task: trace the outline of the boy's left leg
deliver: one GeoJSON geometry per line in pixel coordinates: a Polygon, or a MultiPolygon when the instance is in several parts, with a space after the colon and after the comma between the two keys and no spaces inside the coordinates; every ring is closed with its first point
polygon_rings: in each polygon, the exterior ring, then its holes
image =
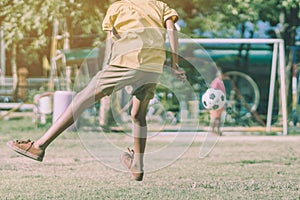
{"type": "Polygon", "coordinates": [[[133,106],[131,112],[132,119],[133,123],[133,128],[132,128],[134,140],[134,149],[129,153],[124,153],[122,156],[122,161],[129,169],[135,180],[140,181],[143,179],[143,175],[144,173],[143,168],[144,162],[143,162],[146,144],[147,136],[147,128],[146,117],[147,109],[149,102],[149,100],[140,100],[134,96],[133,99],[133,106]]]}

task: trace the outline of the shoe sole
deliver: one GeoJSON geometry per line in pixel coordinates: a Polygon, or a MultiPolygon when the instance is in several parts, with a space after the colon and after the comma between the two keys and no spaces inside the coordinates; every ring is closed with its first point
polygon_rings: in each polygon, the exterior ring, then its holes
{"type": "Polygon", "coordinates": [[[32,159],[38,161],[42,162],[43,161],[43,157],[38,156],[33,154],[29,152],[19,148],[14,145],[13,146],[13,142],[9,142],[8,141],[7,146],[16,152],[22,155],[32,159]]]}

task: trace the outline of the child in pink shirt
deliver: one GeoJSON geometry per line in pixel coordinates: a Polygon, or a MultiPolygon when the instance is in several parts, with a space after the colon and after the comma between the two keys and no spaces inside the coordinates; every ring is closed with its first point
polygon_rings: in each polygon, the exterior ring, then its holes
{"type": "MultiPolygon", "coordinates": [[[[218,135],[222,135],[221,131],[220,130],[221,122],[221,118],[222,114],[225,109],[225,106],[217,110],[210,110],[210,125],[212,129],[212,132],[218,134],[218,135]]],[[[211,82],[210,86],[211,88],[215,88],[221,90],[226,95],[225,86],[222,79],[222,75],[220,71],[218,71],[217,74],[216,78],[211,82]]]]}

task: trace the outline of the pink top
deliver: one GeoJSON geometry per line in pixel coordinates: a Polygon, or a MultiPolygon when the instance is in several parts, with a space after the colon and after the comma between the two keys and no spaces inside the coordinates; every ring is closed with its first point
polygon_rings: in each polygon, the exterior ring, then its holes
{"type": "MultiPolygon", "coordinates": [[[[221,78],[217,77],[211,82],[210,87],[213,88],[219,89],[224,92],[224,94],[226,93],[225,86],[221,78]]],[[[220,117],[225,108],[224,106],[223,108],[222,108],[218,110],[210,110],[210,113],[211,117],[218,118],[220,117]]]]}
{"type": "Polygon", "coordinates": [[[225,90],[225,87],[223,81],[218,77],[216,77],[212,82],[210,85],[211,88],[215,88],[220,89],[223,93],[227,92],[225,90]]]}

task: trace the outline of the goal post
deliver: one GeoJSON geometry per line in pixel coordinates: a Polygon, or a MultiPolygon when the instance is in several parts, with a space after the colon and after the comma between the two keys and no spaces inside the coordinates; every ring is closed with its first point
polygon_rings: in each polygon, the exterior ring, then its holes
{"type": "Polygon", "coordinates": [[[282,122],[282,126],[283,130],[282,131],[283,135],[287,135],[288,124],[287,119],[287,106],[286,87],[285,82],[286,84],[285,69],[285,62],[284,41],[281,39],[227,39],[223,38],[205,39],[200,39],[194,38],[196,39],[180,39],[178,43],[188,43],[209,44],[273,44],[273,51],[271,67],[268,104],[267,115],[266,132],[270,132],[271,130],[272,113],[273,109],[274,97],[275,84],[276,74],[277,68],[279,71],[279,75],[281,104],[282,122]]]}

